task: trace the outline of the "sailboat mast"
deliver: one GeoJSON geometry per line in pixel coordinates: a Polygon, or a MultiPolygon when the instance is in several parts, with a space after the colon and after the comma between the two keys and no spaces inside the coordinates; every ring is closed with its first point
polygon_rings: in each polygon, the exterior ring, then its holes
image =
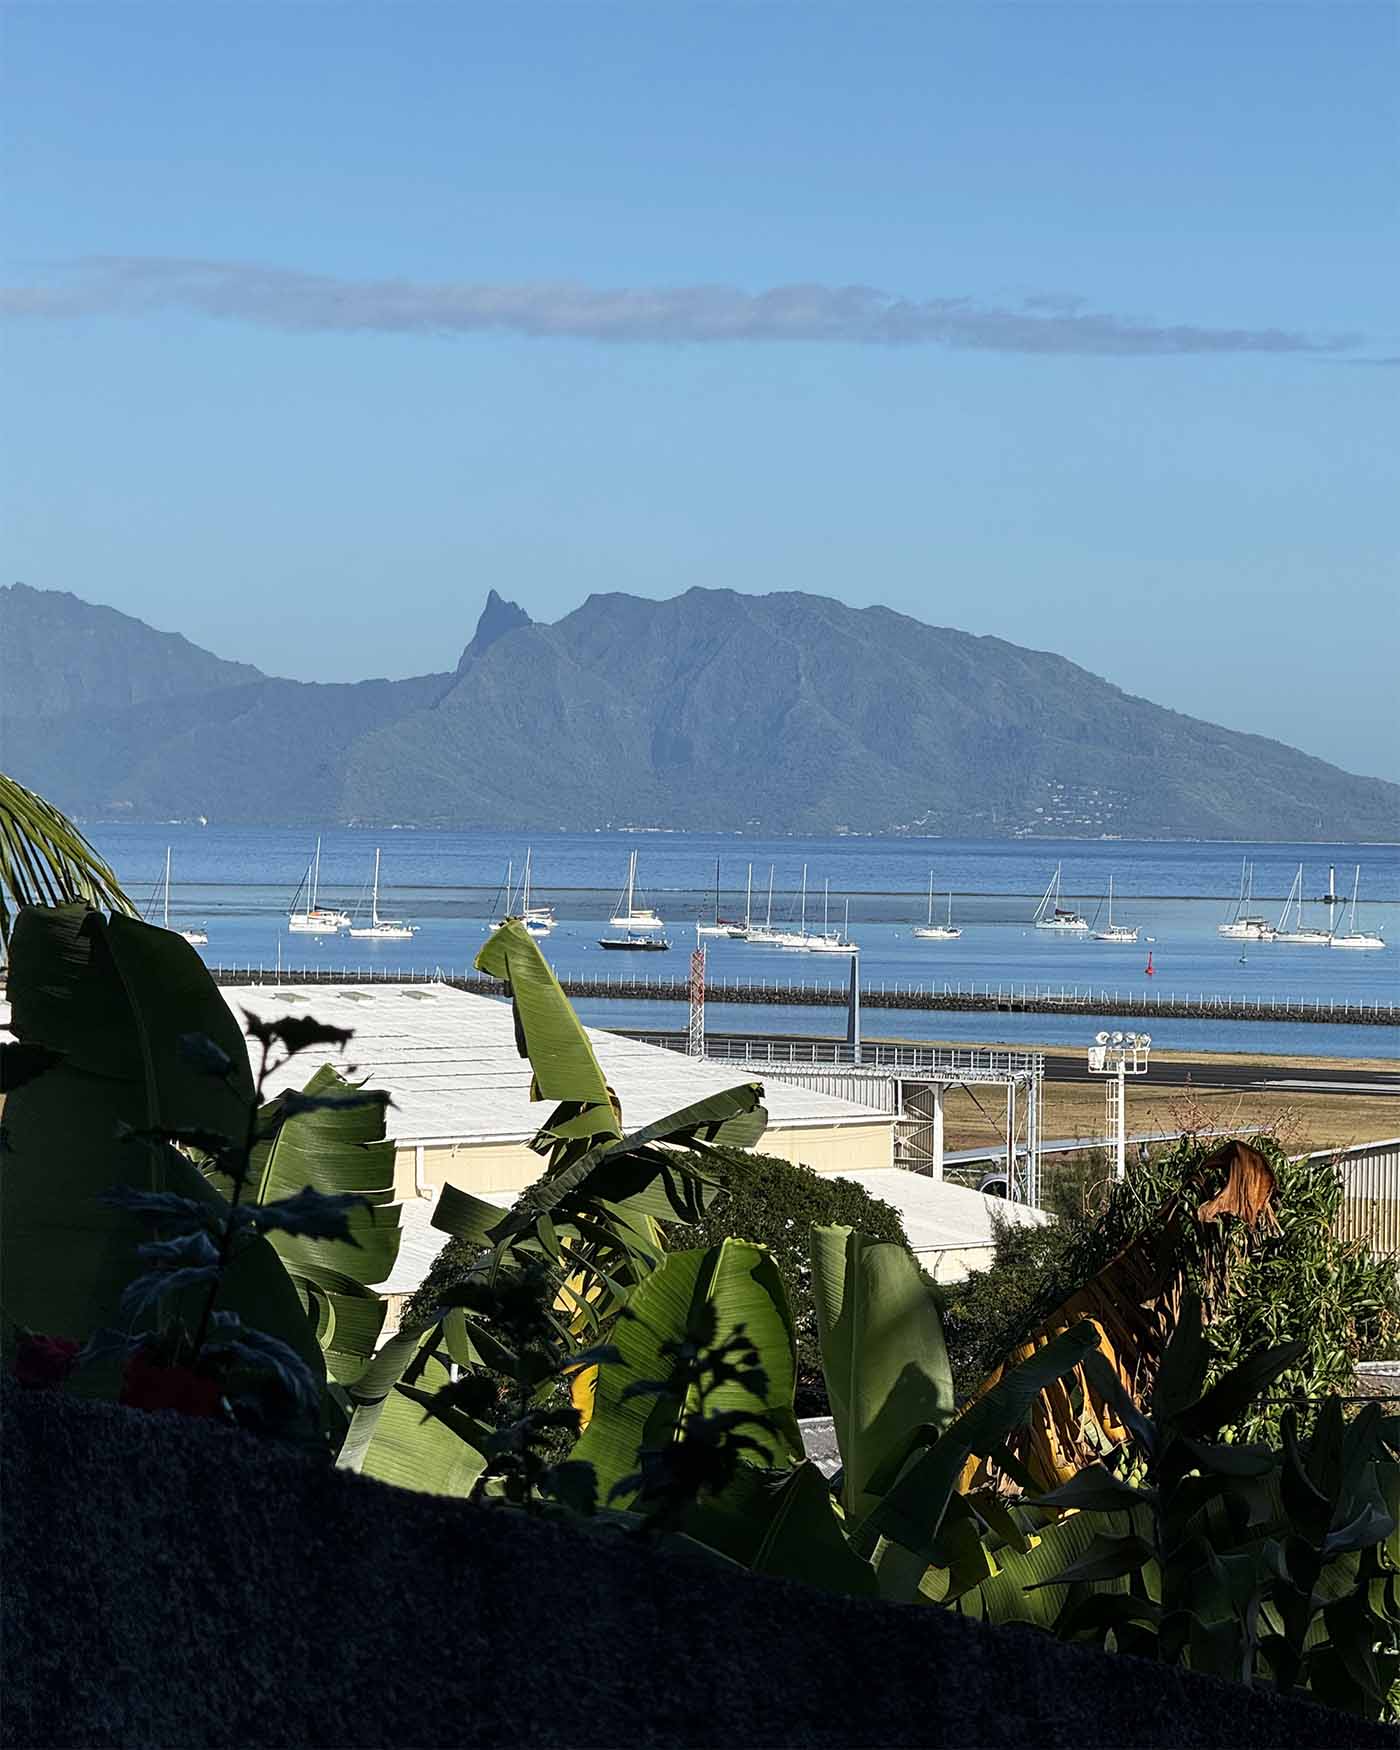
{"type": "Polygon", "coordinates": [[[767,906],[765,928],[771,929],[772,915],[772,905],[775,865],[770,864],[770,873],[768,885],[767,906]]]}
{"type": "Polygon", "coordinates": [[[927,927],[932,928],[932,923],[933,890],[934,880],[933,870],[930,868],[928,891],[928,902],[927,927]]]}
{"type": "Polygon", "coordinates": [[[825,879],[824,886],[823,923],[823,935],[829,934],[829,878],[825,879]]]}
{"type": "Polygon", "coordinates": [[[715,866],[715,885],[714,894],[715,900],[714,921],[717,928],[719,924],[720,914],[720,860],[717,856],[715,866]]]}
{"type": "Polygon", "coordinates": [[[627,887],[627,896],[626,913],[630,923],[634,908],[635,875],[637,854],[634,849],[630,854],[627,887]]]}
{"type": "Polygon", "coordinates": [[[807,888],[807,866],[804,862],[802,869],[801,904],[801,915],[800,928],[801,934],[805,936],[806,932],[807,888]]]}
{"type": "Polygon", "coordinates": [[[532,846],[527,848],[522,885],[521,908],[521,915],[528,913],[530,902],[531,870],[532,846]]]}
{"type": "Polygon", "coordinates": [[[170,885],[171,851],[168,845],[165,866],[164,893],[163,910],[163,923],[165,928],[169,929],[169,903],[170,885]]]}
{"type": "Polygon", "coordinates": [[[377,908],[380,862],[380,850],[377,846],[376,850],[372,892],[372,924],[377,929],[379,922],[377,908]]]}
{"type": "Polygon", "coordinates": [[[321,838],[318,834],[313,861],[310,906],[310,911],[315,912],[318,907],[319,872],[321,849],[321,838]]]}
{"type": "Polygon", "coordinates": [[[746,932],[751,926],[752,873],[753,869],[752,861],[748,865],[746,888],[745,925],[746,932]]]}

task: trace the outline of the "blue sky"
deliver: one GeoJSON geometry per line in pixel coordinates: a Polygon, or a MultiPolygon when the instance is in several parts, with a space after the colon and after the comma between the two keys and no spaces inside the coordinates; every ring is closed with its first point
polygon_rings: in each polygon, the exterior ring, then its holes
{"type": "Polygon", "coordinates": [[[1291,741],[1351,769],[1400,778],[1396,659],[1397,369],[1395,177],[1400,101],[1396,9],[1377,5],[574,4],[3,5],[6,176],[5,517],[10,577],[103,601],[268,670],[321,680],[451,667],[489,586],[553,620],[597,590],[805,589],[1055,651],[1171,707],[1291,741]]]}

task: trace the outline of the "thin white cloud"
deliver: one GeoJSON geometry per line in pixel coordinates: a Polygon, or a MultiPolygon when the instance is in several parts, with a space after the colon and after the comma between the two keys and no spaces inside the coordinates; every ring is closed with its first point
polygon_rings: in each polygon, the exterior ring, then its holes
{"type": "Polygon", "coordinates": [[[1004,353],[1121,356],[1255,353],[1334,354],[1357,345],[1356,336],[1316,336],[1286,329],[1213,327],[1094,312],[1078,299],[1050,293],[1003,305],[962,297],[906,298],[864,285],[791,284],[753,293],[727,285],[597,288],[566,281],[502,283],[353,280],[252,263],[154,257],[107,257],[68,263],[47,282],[0,289],[0,312],[15,318],[59,320],[91,316],[146,316],[170,310],[283,331],[441,336],[498,333],[628,344],[802,343],[892,346],[930,345],[1004,353]]]}

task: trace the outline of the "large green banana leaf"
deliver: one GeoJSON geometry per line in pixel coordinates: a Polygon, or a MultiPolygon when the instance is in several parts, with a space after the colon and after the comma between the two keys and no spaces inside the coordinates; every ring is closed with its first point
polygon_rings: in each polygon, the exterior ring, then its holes
{"type": "Polygon", "coordinates": [[[903,1245],[875,1241],[844,1227],[814,1227],[811,1234],[812,1283],[817,1307],[823,1366],[843,1468],[842,1502],[852,1519],[862,1518],[877,1505],[869,1483],[893,1450],[906,1451],[917,1428],[941,1431],[952,1419],[956,1401],[938,1306],[912,1255],[903,1245]]]}
{"type": "Polygon", "coordinates": [[[801,1438],[792,1409],[795,1374],[795,1342],[791,1313],[778,1271],[764,1247],[729,1238],[718,1246],[673,1254],[635,1289],[610,1336],[623,1360],[601,1363],[593,1415],[572,1456],[594,1464],[600,1501],[607,1501],[613,1486],[636,1471],[642,1450],[660,1448],[678,1437],[685,1414],[698,1408],[693,1392],[684,1402],[670,1395],[625,1397],[626,1387],[635,1381],[667,1379],[671,1370],[661,1345],[681,1342],[696,1329],[705,1306],[713,1309],[716,1338],[723,1343],[740,1325],[756,1346],[770,1386],[763,1402],[736,1385],[723,1385],[706,1400],[707,1411],[740,1410],[770,1415],[775,1430],[764,1437],[776,1466],[792,1465],[802,1458],[801,1438]]]}
{"type": "MultiPolygon", "coordinates": [[[[871,1491],[881,1497],[856,1531],[857,1546],[865,1550],[883,1536],[931,1563],[939,1562],[938,1532],[968,1458],[993,1454],[1022,1423],[1043,1389],[1075,1367],[1099,1344],[1094,1326],[1086,1321],[1072,1327],[1003,1376],[996,1386],[975,1401],[885,1486],[883,1478],[870,1478],[871,1491]]],[[[897,1449],[885,1459],[884,1472],[900,1462],[897,1449]]]]}
{"type": "Polygon", "coordinates": [[[24,906],[53,906],[80,901],[118,913],[134,914],[135,909],[110,868],[70,820],[41,797],[0,772],[0,946],[8,945],[17,911],[24,906]]]}
{"type": "Polygon", "coordinates": [[[444,1330],[435,1323],[398,1332],[381,1347],[346,1390],[352,1414],[336,1460],[337,1468],[357,1471],[401,1487],[429,1493],[466,1496],[487,1462],[478,1446],[473,1443],[461,1418],[447,1420],[424,1415],[432,1394],[449,1383],[450,1375],[439,1349],[444,1330]]]}
{"type": "MultiPolygon", "coordinates": [[[[1134,1534],[1149,1539],[1152,1533],[1151,1513],[1143,1506],[1120,1512],[1083,1511],[1072,1513],[1041,1528],[1024,1552],[1007,1546],[997,1552],[998,1571],[958,1598],[957,1607],[962,1613],[994,1623],[1025,1622],[1050,1630],[1071,1592],[1071,1585],[1046,1584],[1087,1556],[1096,1539],[1134,1534]]],[[[1124,1577],[1091,1583],[1096,1591],[1127,1594],[1128,1580],[1124,1577]]],[[[1150,1590],[1156,1590],[1156,1564],[1149,1564],[1150,1590]]]]}
{"type": "Polygon", "coordinates": [[[586,1033],[534,940],[519,921],[509,921],[490,936],[474,960],[477,969],[508,984],[511,993],[517,1045],[521,1055],[529,1058],[533,1073],[531,1099],[559,1101],[561,1105],[542,1128],[546,1153],[553,1140],[585,1147],[622,1134],[619,1113],[586,1033]]]}
{"type": "Polygon", "coordinates": [[[743,1465],[734,1483],[721,1496],[699,1503],[686,1515],[684,1533],[756,1573],[797,1581],[847,1596],[874,1597],[877,1591],[875,1571],[851,1547],[825,1477],[816,1465],[806,1460],[785,1473],[778,1474],[743,1465]]]}
{"type": "Polygon", "coordinates": [[[346,1220],[353,1241],[317,1241],[275,1230],[269,1237],[312,1315],[333,1378],[347,1384],[373,1351],[388,1308],[371,1286],[390,1276],[399,1253],[401,1207],[393,1202],[395,1146],[385,1135],[386,1093],[369,1098],[328,1063],[316,1071],[302,1091],[307,1095],[344,1103],[297,1111],[276,1123],[286,1099],[279,1094],[259,1114],[264,1137],[254,1150],[246,1198],[261,1204],[292,1196],[307,1186],[326,1194],[355,1194],[369,1203],[351,1210],[346,1220]]]}
{"type": "MultiPolygon", "coordinates": [[[[198,955],[178,935],[123,916],[107,920],[82,904],[23,910],[14,929],[8,986],[15,1034],[63,1053],[61,1062],[6,1096],[7,1153],[0,1177],[0,1253],[9,1319],[44,1333],[82,1338],[119,1322],[118,1303],[124,1286],[143,1270],[134,1248],[152,1235],[151,1224],[99,1203],[99,1194],[117,1185],[173,1192],[221,1209],[225,1201],[192,1164],[173,1148],[121,1138],[123,1130],[205,1130],[241,1138],[254,1094],[244,1038],[198,955]],[[205,1036],[227,1058],[227,1073],[215,1076],[197,1066],[179,1045],[182,1035],[205,1036]]],[[[260,1239],[243,1247],[225,1274],[218,1305],[297,1349],[318,1380],[324,1377],[321,1354],[290,1279],[269,1243],[260,1239]]],[[[192,1289],[186,1297],[167,1296],[167,1305],[187,1315],[201,1295],[192,1289]]],[[[78,1381],[96,1388],[92,1369],[78,1381]]]]}

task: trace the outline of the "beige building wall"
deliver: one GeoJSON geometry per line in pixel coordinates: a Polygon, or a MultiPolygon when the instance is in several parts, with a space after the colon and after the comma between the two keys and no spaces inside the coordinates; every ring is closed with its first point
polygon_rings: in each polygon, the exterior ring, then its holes
{"type": "MultiPolygon", "coordinates": [[[[427,1144],[422,1147],[422,1177],[427,1188],[448,1184],[476,1194],[522,1191],[539,1177],[544,1161],[523,1142],[427,1144]]],[[[831,1174],[893,1165],[893,1125],[889,1119],[873,1119],[870,1123],[785,1129],[775,1127],[765,1133],[759,1150],[831,1174]]],[[[417,1162],[414,1146],[401,1146],[396,1154],[395,1196],[407,1200],[415,1195],[417,1162]]]]}
{"type": "Polygon", "coordinates": [[[893,1167],[893,1122],[887,1118],[868,1123],[767,1130],[757,1146],[758,1151],[807,1166],[818,1173],[835,1175],[860,1170],[893,1167]]]}

